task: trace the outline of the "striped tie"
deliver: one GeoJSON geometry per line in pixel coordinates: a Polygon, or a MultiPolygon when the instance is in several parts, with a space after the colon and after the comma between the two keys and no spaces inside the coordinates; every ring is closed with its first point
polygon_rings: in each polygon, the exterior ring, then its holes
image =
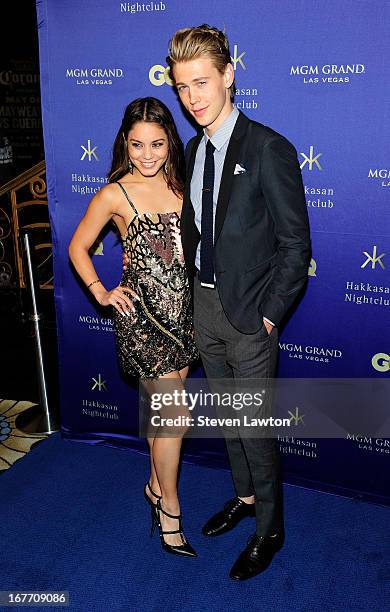
{"type": "Polygon", "coordinates": [[[200,265],[200,281],[203,286],[214,287],[213,241],[213,200],[214,178],[215,171],[214,164],[214,154],[215,148],[209,139],[206,146],[206,153],[203,178],[202,203],[201,232],[200,265]]]}

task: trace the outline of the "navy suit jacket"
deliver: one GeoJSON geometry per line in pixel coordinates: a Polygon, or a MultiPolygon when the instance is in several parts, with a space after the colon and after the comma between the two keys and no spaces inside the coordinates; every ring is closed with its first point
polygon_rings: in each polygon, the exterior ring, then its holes
{"type": "MultiPolygon", "coordinates": [[[[263,315],[278,326],[306,283],[311,254],[311,245],[307,210],[301,173],[295,148],[287,139],[270,128],[248,118],[240,112],[227,149],[222,175],[215,220],[214,251],[214,267],[217,285],[222,305],[229,320],[240,332],[248,334],[257,332],[263,324],[263,315]],[[247,171],[240,174],[233,173],[237,163],[247,171]]],[[[203,136],[203,131],[190,140],[186,148],[187,177],[181,219],[181,227],[184,256],[191,288],[195,271],[195,255],[200,236],[194,220],[194,211],[190,197],[190,187],[197,148],[203,136]]]]}

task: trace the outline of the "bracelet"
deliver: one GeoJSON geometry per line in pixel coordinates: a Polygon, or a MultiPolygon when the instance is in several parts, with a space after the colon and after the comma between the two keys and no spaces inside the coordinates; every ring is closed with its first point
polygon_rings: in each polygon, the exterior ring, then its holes
{"type": "Polygon", "coordinates": [[[96,283],[101,283],[100,279],[98,279],[92,282],[88,285],[87,286],[88,289],[93,285],[96,283]]]}

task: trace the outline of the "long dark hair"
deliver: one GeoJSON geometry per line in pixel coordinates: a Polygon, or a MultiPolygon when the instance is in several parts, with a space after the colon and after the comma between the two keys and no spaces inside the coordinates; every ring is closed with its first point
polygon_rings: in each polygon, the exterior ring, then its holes
{"type": "Polygon", "coordinates": [[[176,128],[171,112],[164,103],[153,97],[148,97],[144,98],[139,98],[133,101],[126,107],[122,122],[116,137],[113,147],[113,152],[111,168],[108,176],[109,182],[117,181],[125,175],[128,171],[129,156],[127,146],[127,140],[128,134],[134,124],[139,121],[156,123],[164,129],[168,139],[168,156],[165,176],[168,187],[178,196],[182,195],[184,188],[184,177],[185,167],[183,145],[176,128]]]}

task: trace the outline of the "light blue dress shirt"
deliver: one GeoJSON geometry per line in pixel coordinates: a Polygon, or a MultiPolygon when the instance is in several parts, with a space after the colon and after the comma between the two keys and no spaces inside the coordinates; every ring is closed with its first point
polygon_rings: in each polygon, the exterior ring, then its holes
{"type": "MultiPolygon", "coordinates": [[[[215,216],[222,174],[226,153],[230,139],[232,133],[239,115],[238,109],[234,108],[230,114],[210,139],[215,148],[214,157],[215,173],[214,180],[213,203],[213,236],[215,225],[215,216]]],[[[195,223],[199,232],[201,232],[202,197],[203,179],[203,175],[206,152],[206,145],[209,138],[204,128],[204,135],[199,145],[197,150],[191,182],[191,200],[195,213],[195,223]]],[[[198,270],[200,270],[200,241],[196,250],[195,264],[198,270]]]]}

